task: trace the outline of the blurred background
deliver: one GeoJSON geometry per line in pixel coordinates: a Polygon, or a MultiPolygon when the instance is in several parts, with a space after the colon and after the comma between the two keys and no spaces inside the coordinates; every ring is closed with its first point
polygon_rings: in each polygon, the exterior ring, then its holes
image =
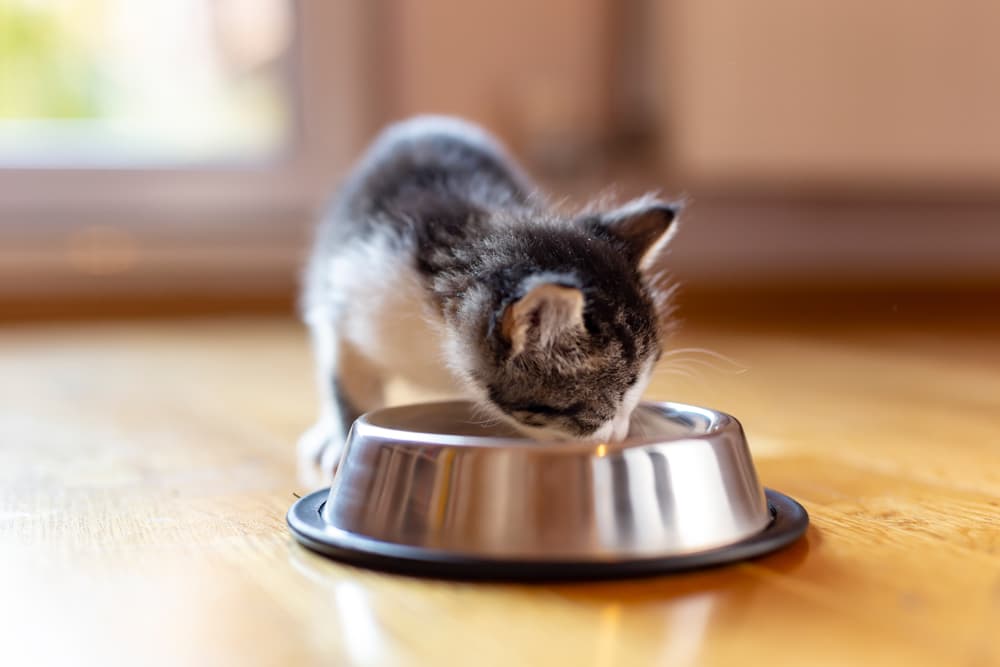
{"type": "Polygon", "coordinates": [[[985,0],[905,2],[763,0],[753,4],[702,0],[511,0],[495,3],[449,0],[0,0],[0,317],[7,319],[292,309],[299,272],[317,212],[353,159],[384,123],[418,113],[454,113],[483,124],[502,137],[552,194],[582,201],[615,188],[623,197],[653,188],[692,201],[670,259],[689,310],[768,317],[792,311],[821,315],[836,311],[901,316],[930,302],[982,312],[996,308],[1000,273],[1000,5],[985,0]]]}

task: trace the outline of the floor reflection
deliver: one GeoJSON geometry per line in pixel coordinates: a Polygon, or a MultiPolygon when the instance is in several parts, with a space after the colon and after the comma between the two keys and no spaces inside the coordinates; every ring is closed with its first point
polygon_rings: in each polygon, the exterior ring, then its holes
{"type": "Polygon", "coordinates": [[[622,606],[618,603],[610,603],[601,610],[597,640],[595,667],[608,667],[616,664],[616,647],[622,615],[622,606]]]}
{"type": "Polygon", "coordinates": [[[346,650],[353,661],[362,664],[377,664],[380,660],[378,623],[367,594],[363,587],[353,581],[342,580],[335,583],[334,588],[335,601],[346,650]]]}
{"type": "Polygon", "coordinates": [[[658,664],[669,665],[676,667],[697,663],[716,598],[714,594],[706,592],[674,601],[668,617],[668,632],[658,664]]]}
{"type": "Polygon", "coordinates": [[[758,605],[760,592],[773,589],[773,582],[761,575],[761,570],[781,578],[801,567],[818,538],[813,530],[804,539],[779,552],[752,562],[676,575],[599,582],[525,585],[444,581],[385,574],[340,564],[292,544],[287,555],[291,565],[320,595],[322,609],[309,631],[348,663],[361,665],[388,664],[412,651],[433,650],[439,659],[481,661],[484,646],[498,654],[530,645],[574,663],[602,667],[621,664],[624,658],[637,655],[655,656],[654,663],[675,666],[694,665],[712,655],[713,628],[745,622],[758,605]],[[456,638],[454,627],[463,628],[456,638]],[[400,634],[400,627],[413,631],[400,634]]]}
{"type": "MultiPolygon", "coordinates": [[[[379,622],[368,591],[363,584],[354,579],[339,575],[336,570],[339,566],[326,561],[309,562],[317,557],[296,545],[289,550],[289,561],[294,569],[320,588],[332,593],[333,608],[336,615],[336,626],[340,628],[341,645],[354,665],[385,664],[384,645],[379,622]]],[[[322,625],[324,631],[329,631],[329,626],[324,618],[322,625]]]]}

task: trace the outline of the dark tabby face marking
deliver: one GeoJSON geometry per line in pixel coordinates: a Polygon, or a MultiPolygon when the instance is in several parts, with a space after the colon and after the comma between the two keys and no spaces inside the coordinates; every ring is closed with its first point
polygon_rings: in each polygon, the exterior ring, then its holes
{"type": "Polygon", "coordinates": [[[660,318],[640,266],[663,240],[674,217],[673,210],[658,202],[602,216],[593,216],[560,226],[552,225],[526,243],[510,243],[504,255],[520,259],[521,273],[511,268],[519,265],[514,261],[486,278],[499,299],[487,336],[486,364],[478,375],[492,408],[529,435],[553,439],[620,439],[627,434],[629,418],[647,384],[660,350],[660,318]]]}

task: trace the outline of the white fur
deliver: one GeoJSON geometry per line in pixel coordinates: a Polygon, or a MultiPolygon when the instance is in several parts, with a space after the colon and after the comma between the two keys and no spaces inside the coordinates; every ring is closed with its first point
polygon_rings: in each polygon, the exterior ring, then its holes
{"type": "Polygon", "coordinates": [[[314,343],[321,406],[318,422],[300,438],[297,450],[300,476],[305,481],[318,484],[335,468],[350,427],[349,416],[340,414],[332,390],[333,377],[337,377],[352,404],[362,413],[382,406],[384,382],[394,376],[437,392],[453,393],[459,383],[445,361],[443,323],[406,254],[389,248],[390,239],[376,238],[331,258],[321,272],[350,311],[337,313],[324,306],[316,307],[304,314],[314,343]],[[315,476],[318,461],[320,477],[315,476]]]}
{"type": "Polygon", "coordinates": [[[595,441],[604,441],[608,440],[619,441],[628,436],[631,417],[650,381],[655,361],[651,359],[640,374],[637,380],[625,394],[615,417],[604,424],[589,438],[595,441]]]}
{"type": "Polygon", "coordinates": [[[366,359],[383,372],[383,377],[397,376],[427,388],[441,391],[454,388],[455,379],[445,365],[442,335],[443,323],[406,254],[388,249],[389,240],[376,238],[349,253],[336,256],[329,264],[328,278],[340,294],[345,295],[350,311],[341,318],[340,334],[366,359]]]}

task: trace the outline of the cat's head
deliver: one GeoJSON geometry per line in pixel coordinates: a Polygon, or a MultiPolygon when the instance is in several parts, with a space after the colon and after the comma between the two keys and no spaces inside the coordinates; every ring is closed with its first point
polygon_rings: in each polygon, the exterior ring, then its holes
{"type": "Polygon", "coordinates": [[[531,227],[531,234],[512,234],[507,240],[510,264],[500,276],[485,337],[484,363],[474,377],[487,408],[526,434],[541,439],[619,440],[627,436],[630,417],[649,381],[654,365],[659,358],[667,295],[657,277],[654,260],[675,232],[678,207],[652,198],[644,198],[609,213],[584,215],[567,222],[531,227]]]}

